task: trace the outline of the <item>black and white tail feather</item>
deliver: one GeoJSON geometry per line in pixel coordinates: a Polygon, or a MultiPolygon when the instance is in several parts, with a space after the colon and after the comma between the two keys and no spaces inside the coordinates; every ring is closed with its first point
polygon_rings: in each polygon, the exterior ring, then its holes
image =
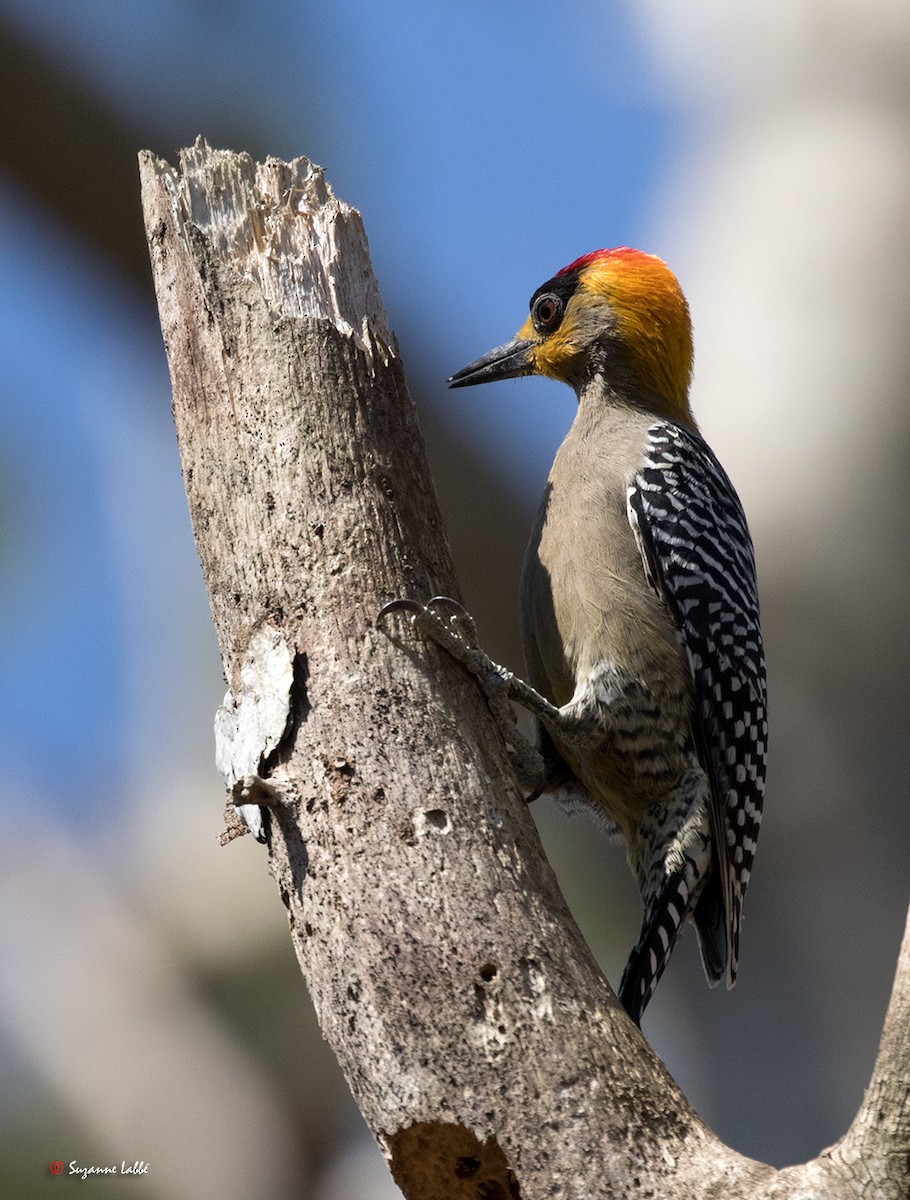
{"type": "MultiPolygon", "coordinates": [[[[619,991],[619,998],[630,1017],[638,1024],[691,912],[698,915],[712,878],[713,839],[708,811],[708,780],[693,752],[690,767],[677,782],[669,801],[650,807],[638,830],[640,851],[634,864],[645,905],[641,932],[624,972],[619,991]]],[[[703,962],[715,969],[715,983],[717,963],[711,947],[707,954],[703,951],[703,962]]]]}

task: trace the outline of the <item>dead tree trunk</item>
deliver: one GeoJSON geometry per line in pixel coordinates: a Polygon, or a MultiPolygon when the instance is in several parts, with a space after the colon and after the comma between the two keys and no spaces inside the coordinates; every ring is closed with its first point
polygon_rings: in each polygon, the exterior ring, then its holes
{"type": "Polygon", "coordinates": [[[270,865],[289,913],[292,937],[322,1028],[405,1197],[686,1197],[901,1197],[909,1195],[910,939],[905,942],[878,1065],[866,1104],[844,1141],[811,1164],[779,1173],[730,1151],[707,1129],[615,999],[568,912],[513,780],[497,729],[476,684],[433,647],[395,644],[375,628],[376,613],[389,598],[457,594],[453,569],[394,337],[388,329],[359,215],[333,196],[320,171],[304,159],[255,165],[247,155],[212,150],[200,140],[173,169],[145,151],[140,158],[146,225],[174,394],[174,411],[192,520],[230,691],[218,718],[220,764],[234,798],[269,804],[265,825],[270,865]]]}

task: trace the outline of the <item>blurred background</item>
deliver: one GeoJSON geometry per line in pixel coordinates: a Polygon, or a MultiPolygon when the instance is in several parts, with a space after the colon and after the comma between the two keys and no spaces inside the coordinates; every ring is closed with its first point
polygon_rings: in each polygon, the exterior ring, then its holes
{"type": "MultiPolygon", "coordinates": [[[[146,146],[171,160],[201,132],[213,146],[319,161],[338,194],[363,211],[378,277],[422,419],[467,601],[492,656],[518,667],[516,582],[527,533],[552,457],[574,414],[570,390],[536,379],[450,394],[444,377],[516,330],[535,287],[575,256],[603,245],[634,244],[668,259],[690,299],[696,334],[695,412],[743,497],[756,544],[771,686],[771,760],[765,825],[747,906],[740,984],[732,994],[706,990],[691,934],[676,954],[644,1022],[646,1032],[704,1118],[739,1151],[780,1165],[810,1157],[842,1134],[858,1106],[872,1066],[910,893],[910,640],[907,635],[910,528],[910,9],[904,0],[769,0],[750,6],[711,0],[567,0],[561,6],[463,0],[385,4],[185,0],[0,0],[0,771],[4,836],[0,845],[0,1186],[6,1196],[44,1196],[51,1162],[150,1164],[142,1180],[80,1180],[81,1196],[138,1188],[146,1198],[390,1199],[398,1195],[319,1034],[262,850],[249,839],[219,849],[224,790],[213,766],[212,716],[225,690],[181,485],[167,374],[141,224],[136,152],[146,146]]],[[[638,901],[620,851],[541,801],[534,811],[567,897],[609,977],[616,984],[638,928],[638,901]]]]}

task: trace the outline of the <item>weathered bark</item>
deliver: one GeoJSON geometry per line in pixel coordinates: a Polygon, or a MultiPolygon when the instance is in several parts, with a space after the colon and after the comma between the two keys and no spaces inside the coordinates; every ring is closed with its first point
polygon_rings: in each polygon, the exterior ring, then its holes
{"type": "Polygon", "coordinates": [[[392,640],[375,627],[380,605],[396,596],[458,595],[412,404],[372,274],[359,215],[333,197],[319,170],[303,159],[262,164],[197,143],[175,170],[145,151],[140,158],[147,232],[174,392],[174,412],[191,515],[230,691],[219,717],[220,763],[235,797],[269,802],[269,861],[289,913],[291,936],[324,1033],[337,1055],[352,1091],[408,1200],[469,1197],[903,1196],[907,1196],[907,1010],[910,1003],[910,942],[905,945],[882,1051],[865,1109],[843,1142],[813,1164],[780,1173],[731,1152],[708,1130],[618,1005],[568,912],[510,772],[501,740],[478,686],[434,647],[392,640]]]}

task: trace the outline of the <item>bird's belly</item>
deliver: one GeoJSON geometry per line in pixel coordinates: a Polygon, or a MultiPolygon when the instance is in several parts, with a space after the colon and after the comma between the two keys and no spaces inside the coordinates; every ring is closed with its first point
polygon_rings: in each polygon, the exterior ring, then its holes
{"type": "Polygon", "coordinates": [[[578,778],[628,838],[647,808],[667,797],[689,763],[691,747],[692,685],[689,667],[668,610],[647,582],[638,549],[624,512],[603,504],[580,509],[592,515],[575,522],[572,538],[554,536],[552,493],[532,536],[526,556],[522,584],[523,635],[528,669],[533,685],[557,705],[590,719],[600,734],[593,746],[583,750],[551,729],[557,749],[578,778]]]}
{"type": "Polygon", "coordinates": [[[630,842],[634,840],[642,815],[654,805],[669,799],[679,779],[691,764],[690,746],[671,716],[656,701],[653,693],[641,679],[634,679],[611,664],[606,665],[589,680],[581,682],[569,705],[581,715],[589,715],[596,723],[598,736],[594,744],[581,748],[569,738],[561,738],[555,730],[552,734],[557,749],[597,806],[602,808],[630,842]]]}

